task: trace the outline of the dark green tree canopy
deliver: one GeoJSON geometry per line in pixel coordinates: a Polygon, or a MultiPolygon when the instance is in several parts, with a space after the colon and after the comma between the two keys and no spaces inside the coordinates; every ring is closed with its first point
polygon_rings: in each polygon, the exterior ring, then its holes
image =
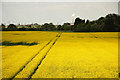
{"type": "Polygon", "coordinates": [[[5,25],[3,24],[0,25],[2,26],[0,27],[5,28],[5,25]]]}
{"type": "Polygon", "coordinates": [[[13,24],[9,24],[11,25],[8,25],[8,30],[17,30],[17,26],[13,24]]]}
{"type": "Polygon", "coordinates": [[[41,30],[46,31],[52,31],[56,29],[54,24],[52,23],[46,23],[41,26],[41,30]]]}
{"type": "Polygon", "coordinates": [[[79,23],[83,21],[81,20],[78,16],[75,20],[74,24],[75,26],[79,24],[79,23]]]}
{"type": "MultiPolygon", "coordinates": [[[[19,29],[18,28],[20,27],[17,28],[18,25],[11,24],[7,27],[9,28],[3,28],[5,25],[4,24],[0,25],[3,26],[2,28],[2,30],[34,30],[49,31],[56,31],[54,30],[61,31],[66,31],[81,32],[89,32],[93,31],[91,32],[106,31],[113,31],[111,32],[116,31],[120,31],[120,15],[116,14],[109,14],[104,17],[101,17],[97,19],[99,20],[88,21],[90,20],[85,21],[85,19],[82,19],[78,17],[75,19],[74,25],[69,23],[70,22],[66,23],[62,24],[64,25],[55,25],[52,23],[46,23],[42,25],[40,25],[36,23],[28,25],[27,26],[27,27],[19,29]]],[[[23,25],[21,26],[25,26],[27,25],[23,25]]]]}

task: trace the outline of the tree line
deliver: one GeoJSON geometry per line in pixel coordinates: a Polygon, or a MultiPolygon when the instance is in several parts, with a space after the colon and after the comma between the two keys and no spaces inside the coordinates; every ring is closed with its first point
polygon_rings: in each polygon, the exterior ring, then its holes
{"type": "Polygon", "coordinates": [[[7,28],[6,28],[4,24],[1,24],[2,30],[3,31],[63,31],[78,32],[108,32],[108,31],[112,32],[116,32],[120,31],[120,15],[116,14],[109,14],[104,17],[101,17],[97,20],[93,20],[93,21],[81,19],[78,17],[75,19],[74,25],[72,25],[69,23],[65,23],[62,25],[55,25],[52,23],[46,23],[42,25],[36,24],[38,23],[27,25],[21,25],[23,26],[19,28],[18,26],[20,25],[9,24],[7,28]]]}

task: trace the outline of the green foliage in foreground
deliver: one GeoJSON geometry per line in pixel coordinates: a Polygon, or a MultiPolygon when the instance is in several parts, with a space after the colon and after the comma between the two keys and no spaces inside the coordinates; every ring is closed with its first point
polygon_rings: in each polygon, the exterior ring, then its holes
{"type": "Polygon", "coordinates": [[[4,42],[0,43],[0,45],[7,46],[13,46],[18,45],[31,46],[39,44],[35,42],[30,43],[24,42],[14,42],[6,41],[2,41],[4,42]]]}

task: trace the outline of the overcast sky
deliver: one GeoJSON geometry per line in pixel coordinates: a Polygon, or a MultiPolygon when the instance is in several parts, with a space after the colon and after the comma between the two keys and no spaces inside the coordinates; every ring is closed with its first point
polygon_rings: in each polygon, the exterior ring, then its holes
{"type": "Polygon", "coordinates": [[[42,24],[47,22],[51,22],[55,24],[63,24],[65,22],[72,22],[72,14],[75,14],[75,18],[78,17],[82,18],[83,19],[95,20],[102,16],[104,16],[110,13],[118,13],[118,2],[3,2],[2,5],[2,22],[7,24],[12,23],[19,23],[24,24],[33,23],[38,22],[36,23],[42,24]]]}
{"type": "Polygon", "coordinates": [[[0,0],[3,2],[119,2],[120,0],[0,0]]]}

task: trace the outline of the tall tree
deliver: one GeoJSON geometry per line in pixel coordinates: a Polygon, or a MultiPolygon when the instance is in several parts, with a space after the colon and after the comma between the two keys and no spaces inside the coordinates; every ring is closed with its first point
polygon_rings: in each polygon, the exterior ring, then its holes
{"type": "Polygon", "coordinates": [[[9,24],[11,25],[8,25],[8,30],[17,30],[17,26],[13,24],[9,24]]]}
{"type": "Polygon", "coordinates": [[[74,25],[76,26],[82,22],[82,21],[78,16],[75,20],[74,25]]]}

